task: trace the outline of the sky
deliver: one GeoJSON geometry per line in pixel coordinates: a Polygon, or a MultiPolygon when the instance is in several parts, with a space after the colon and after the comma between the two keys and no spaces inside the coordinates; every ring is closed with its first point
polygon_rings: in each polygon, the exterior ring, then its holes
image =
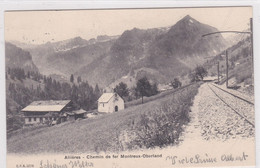
{"type": "Polygon", "coordinates": [[[200,22],[213,26],[222,31],[234,30],[239,31],[244,31],[249,28],[249,21],[252,16],[252,7],[217,7],[213,8],[175,8],[153,9],[127,9],[105,10],[74,10],[52,11],[19,11],[5,12],[5,41],[17,41],[34,44],[41,44],[49,41],[52,42],[64,40],[79,36],[85,39],[95,38],[99,35],[120,35],[126,30],[137,28],[143,29],[172,26],[179,20],[189,14],[192,17],[200,22]]]}

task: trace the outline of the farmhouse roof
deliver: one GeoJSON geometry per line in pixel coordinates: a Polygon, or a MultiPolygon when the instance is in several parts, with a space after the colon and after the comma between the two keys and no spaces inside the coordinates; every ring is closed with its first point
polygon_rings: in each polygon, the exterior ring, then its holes
{"type": "Polygon", "coordinates": [[[107,102],[113,97],[115,93],[103,93],[102,95],[98,100],[98,102],[107,102]]]}
{"type": "Polygon", "coordinates": [[[54,112],[58,112],[62,110],[69,102],[70,104],[70,100],[49,100],[47,101],[35,101],[31,103],[31,104],[27,106],[23,109],[21,111],[41,112],[51,111],[54,112]]]}

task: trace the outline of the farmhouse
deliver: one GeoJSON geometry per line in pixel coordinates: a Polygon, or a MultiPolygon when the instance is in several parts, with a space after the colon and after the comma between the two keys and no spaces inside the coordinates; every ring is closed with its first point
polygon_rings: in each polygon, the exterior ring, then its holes
{"type": "Polygon", "coordinates": [[[124,108],[124,101],[118,94],[114,93],[104,93],[98,100],[98,112],[104,112],[109,113],[116,112],[120,110],[123,110],[124,108]]]}
{"type": "Polygon", "coordinates": [[[66,118],[60,116],[62,116],[67,112],[69,112],[73,110],[72,103],[70,100],[50,100],[46,101],[35,101],[20,111],[24,114],[25,125],[30,125],[35,124],[44,123],[47,121],[52,121],[56,123],[59,116],[62,119],[60,120],[65,120],[66,118]]]}

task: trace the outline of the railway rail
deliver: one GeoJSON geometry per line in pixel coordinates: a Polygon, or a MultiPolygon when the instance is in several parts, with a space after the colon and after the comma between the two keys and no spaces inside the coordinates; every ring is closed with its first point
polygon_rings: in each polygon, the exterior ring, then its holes
{"type": "MultiPolygon", "coordinates": [[[[236,95],[233,93],[228,92],[228,91],[221,88],[215,85],[211,84],[207,84],[211,91],[225,104],[230,108],[238,115],[244,120],[248,123],[254,127],[255,127],[254,121],[251,120],[244,114],[245,113],[238,110],[234,107],[232,107],[231,103],[229,103],[226,99],[225,101],[225,96],[223,95],[227,94],[230,95],[236,99],[239,99],[237,100],[245,102],[250,106],[254,106],[254,103],[251,101],[241,97],[241,96],[236,95]],[[213,87],[217,89],[223,93],[225,94],[218,94],[213,88],[213,87]]],[[[251,115],[255,115],[253,114],[248,114],[251,115]]]]}
{"type": "Polygon", "coordinates": [[[216,85],[211,85],[223,91],[224,92],[225,92],[233,96],[246,102],[249,104],[254,105],[254,101],[253,103],[252,101],[242,97],[234,94],[235,93],[228,92],[228,91],[223,89],[220,87],[216,85]]]}

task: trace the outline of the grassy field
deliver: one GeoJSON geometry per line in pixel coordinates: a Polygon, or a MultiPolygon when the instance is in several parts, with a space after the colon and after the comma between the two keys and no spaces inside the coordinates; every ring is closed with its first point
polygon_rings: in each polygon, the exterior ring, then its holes
{"type": "MultiPolygon", "coordinates": [[[[153,96],[149,97],[145,97],[143,98],[143,102],[145,103],[159,99],[163,98],[171,94],[175,94],[173,93],[180,91],[178,90],[183,90],[185,88],[190,86],[188,85],[192,85],[190,84],[183,86],[179,88],[165,91],[153,96]]],[[[142,99],[136,99],[138,100],[129,101],[131,102],[126,102],[125,105],[126,109],[128,107],[139,105],[142,104],[142,99]]]]}
{"type": "Polygon", "coordinates": [[[175,91],[171,94],[165,95],[144,104],[134,105],[125,109],[125,110],[115,113],[103,115],[98,117],[63,123],[52,127],[45,127],[37,129],[25,131],[20,131],[8,138],[7,143],[9,153],[73,153],[96,152],[107,151],[111,152],[135,149],[144,148],[163,147],[165,146],[178,144],[180,133],[181,135],[183,126],[189,122],[189,117],[190,107],[200,85],[199,83],[196,83],[175,91]]]}

